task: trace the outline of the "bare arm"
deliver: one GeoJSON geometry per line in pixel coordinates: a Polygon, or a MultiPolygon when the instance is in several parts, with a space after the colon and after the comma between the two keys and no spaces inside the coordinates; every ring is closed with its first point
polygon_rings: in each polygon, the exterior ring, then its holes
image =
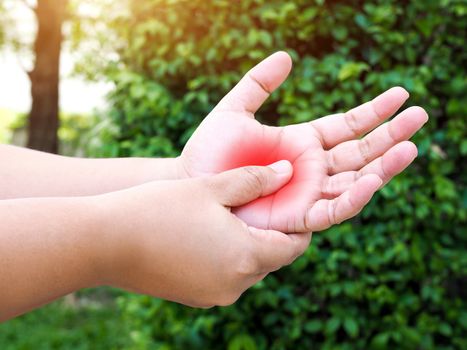
{"type": "Polygon", "coordinates": [[[92,285],[95,273],[93,266],[91,238],[97,236],[97,226],[93,221],[94,209],[85,197],[77,198],[39,198],[0,200],[0,321],[10,318],[75,290],[92,285]]]}
{"type": "Polygon", "coordinates": [[[67,198],[33,198],[0,200],[0,321],[16,316],[77,289],[105,284],[143,293],[194,306],[226,305],[234,302],[244,290],[263,278],[270,272],[290,263],[305,250],[312,234],[286,234],[271,230],[262,230],[248,227],[230,211],[230,207],[237,206],[276,191],[291,179],[292,171],[290,163],[278,167],[256,167],[238,169],[207,178],[172,181],[156,181],[127,189],[96,196],[67,198]]]}
{"type": "Polygon", "coordinates": [[[177,158],[158,159],[154,158],[126,158],[104,159],[88,159],[65,157],[7,145],[0,145],[0,199],[22,198],[27,197],[84,196],[104,193],[130,187],[155,180],[175,179],[179,177],[180,170],[177,158]]]}

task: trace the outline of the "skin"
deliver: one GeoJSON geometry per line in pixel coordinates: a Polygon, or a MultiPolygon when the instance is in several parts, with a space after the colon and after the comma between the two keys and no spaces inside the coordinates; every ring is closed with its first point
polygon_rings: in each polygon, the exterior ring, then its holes
{"type": "Polygon", "coordinates": [[[262,125],[254,119],[254,114],[271,92],[281,84],[291,69],[290,57],[282,51],[271,56],[252,69],[206,118],[189,141],[179,158],[171,159],[73,159],[0,144],[0,286],[0,320],[8,319],[77,289],[97,285],[111,285],[195,306],[229,305],[247,288],[271,272],[292,261],[306,249],[313,230],[321,230],[356,215],[371,198],[375,191],[410,164],[417,155],[416,146],[407,140],[427,121],[427,114],[419,107],[412,107],[402,112],[391,121],[383,124],[408,98],[408,92],[397,87],[348,112],[329,116],[311,122],[279,128],[262,125]],[[273,169],[253,166],[272,164],[273,169]]]}
{"type": "Polygon", "coordinates": [[[271,93],[285,80],[291,69],[291,58],[283,51],[272,55],[250,70],[242,79],[205,119],[188,142],[180,158],[187,177],[194,177],[212,174],[240,166],[251,165],[263,165],[281,159],[288,159],[294,166],[294,176],[289,184],[276,193],[233,210],[237,215],[250,225],[263,228],[271,228],[286,232],[319,231],[356,215],[364,203],[368,202],[375,191],[408,166],[417,156],[417,147],[407,140],[428,121],[428,116],[421,107],[411,107],[403,111],[389,122],[382,123],[394,114],[410,96],[402,87],[392,88],[370,101],[347,112],[332,115],[310,122],[282,127],[272,127],[261,124],[254,119],[254,114],[271,93]],[[377,185],[378,179],[369,174],[373,174],[384,181],[377,185]]]}
{"type": "Polygon", "coordinates": [[[232,213],[230,209],[274,192],[290,180],[292,173],[291,164],[282,162],[268,167],[249,167],[237,169],[210,177],[172,181],[152,182],[128,189],[95,196],[15,199],[0,201],[0,242],[0,321],[13,317],[80,288],[102,285],[110,285],[198,307],[231,304],[249,287],[266,276],[270,272],[290,263],[305,250],[310,241],[311,234],[286,234],[272,230],[263,230],[248,226],[232,213]]]}
{"type": "Polygon", "coordinates": [[[106,193],[157,180],[165,180],[182,178],[182,174],[176,158],[159,159],[149,158],[130,158],[92,159],[74,158],[51,154],[9,145],[0,145],[0,199],[28,198],[33,197],[86,196],[106,193]]]}
{"type": "Polygon", "coordinates": [[[281,127],[272,127],[261,124],[254,119],[254,114],[271,93],[285,80],[291,69],[291,58],[284,52],[278,52],[267,58],[249,71],[239,83],[220,102],[201,124],[188,142],[180,157],[172,159],[127,158],[117,159],[81,159],[50,155],[0,144],[0,157],[5,165],[0,170],[0,198],[11,198],[39,196],[77,196],[98,194],[125,188],[155,180],[188,178],[212,175],[235,167],[251,165],[265,165],[281,159],[289,160],[294,166],[294,175],[289,185],[276,193],[234,210],[237,215],[250,225],[266,229],[270,228],[286,232],[301,232],[318,231],[356,215],[374,193],[378,178],[366,176],[373,174],[383,180],[384,185],[409,165],[417,156],[417,147],[407,140],[428,121],[428,116],[421,107],[409,107],[387,123],[383,122],[396,112],[408,98],[408,93],[401,87],[392,88],[372,100],[349,111],[328,116],[306,123],[281,127]],[[21,157],[25,162],[14,162],[21,157]]]}

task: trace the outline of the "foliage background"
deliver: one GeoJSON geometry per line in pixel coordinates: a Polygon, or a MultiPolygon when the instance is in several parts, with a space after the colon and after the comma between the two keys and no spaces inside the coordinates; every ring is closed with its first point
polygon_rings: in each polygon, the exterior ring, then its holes
{"type": "MultiPolygon", "coordinates": [[[[205,310],[197,310],[144,296],[119,293],[117,308],[109,312],[116,326],[95,343],[104,348],[157,349],[374,349],[467,349],[467,243],[466,234],[467,198],[466,181],[467,49],[467,4],[463,1],[345,1],[301,0],[290,2],[275,0],[216,1],[146,0],[130,2],[129,13],[109,16],[106,30],[112,32],[112,44],[119,57],[93,66],[92,58],[83,58],[82,72],[112,81],[116,85],[109,97],[112,107],[101,116],[90,137],[89,156],[176,156],[196,126],[217,102],[250,67],[274,51],[285,50],[294,58],[294,70],[284,85],[272,96],[259,113],[258,118],[269,124],[286,124],[306,121],[352,107],[395,85],[404,86],[412,95],[407,105],[422,105],[432,118],[414,140],[419,145],[419,158],[408,170],[394,180],[377,195],[359,217],[314,236],[311,247],[293,265],[271,275],[247,292],[234,306],[205,310]]],[[[10,323],[21,329],[33,317],[33,313],[10,323]]],[[[95,325],[106,325],[105,312],[102,320],[97,316],[95,325]]],[[[0,333],[0,342],[15,339],[11,332],[9,338],[0,333]]],[[[83,333],[84,348],[92,335],[83,333]]]]}

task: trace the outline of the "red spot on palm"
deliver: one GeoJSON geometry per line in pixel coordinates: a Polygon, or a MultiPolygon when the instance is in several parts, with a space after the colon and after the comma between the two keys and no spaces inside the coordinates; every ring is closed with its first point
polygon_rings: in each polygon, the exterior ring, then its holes
{"type": "MultiPolygon", "coordinates": [[[[194,150],[197,155],[204,154],[204,157],[189,157],[193,162],[186,167],[197,171],[190,176],[209,175],[244,166],[266,166],[280,160],[287,160],[293,165],[293,175],[289,183],[275,193],[258,199],[234,210],[235,213],[249,224],[258,227],[272,227],[288,231],[292,231],[303,225],[303,220],[306,209],[313,200],[319,197],[320,182],[325,174],[322,159],[322,146],[312,133],[312,129],[297,125],[283,128],[268,127],[260,124],[255,119],[247,119],[240,116],[228,114],[220,118],[208,120],[209,128],[200,128],[199,133],[195,134],[189,142],[198,145],[202,144],[196,140],[210,138],[209,146],[204,143],[203,150],[194,150]],[[215,135],[212,130],[222,130],[215,135]]],[[[191,150],[194,148],[190,143],[187,148],[191,150]]]]}
{"type": "MultiPolygon", "coordinates": [[[[220,166],[223,170],[227,170],[247,166],[266,166],[280,160],[288,160],[294,168],[294,173],[300,169],[293,165],[297,157],[296,153],[292,147],[283,147],[277,144],[277,140],[267,139],[250,139],[244,141],[236,147],[232,147],[226,155],[224,160],[220,166]]],[[[289,183],[277,192],[273,194],[260,198],[240,208],[234,209],[236,214],[246,219],[251,223],[259,223],[261,217],[267,217],[267,225],[270,226],[271,214],[274,206],[279,207],[283,207],[293,204],[294,198],[297,198],[296,193],[298,188],[293,175],[289,183]],[[256,216],[250,215],[252,212],[257,213],[256,216]]]]}

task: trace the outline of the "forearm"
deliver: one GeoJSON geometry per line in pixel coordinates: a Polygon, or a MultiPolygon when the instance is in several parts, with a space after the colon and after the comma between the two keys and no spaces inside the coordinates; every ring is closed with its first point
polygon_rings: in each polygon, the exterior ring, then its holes
{"type": "Polygon", "coordinates": [[[98,280],[99,273],[98,264],[99,254],[94,254],[99,248],[99,226],[95,208],[88,197],[81,198],[39,198],[6,200],[0,201],[0,321],[13,317],[78,289],[95,285],[98,280]]]}
{"type": "Polygon", "coordinates": [[[0,145],[0,199],[22,198],[27,197],[84,196],[104,193],[126,188],[155,180],[175,179],[180,177],[181,172],[178,158],[157,159],[153,158],[126,158],[104,159],[89,159],[65,157],[7,145],[0,145]]]}

